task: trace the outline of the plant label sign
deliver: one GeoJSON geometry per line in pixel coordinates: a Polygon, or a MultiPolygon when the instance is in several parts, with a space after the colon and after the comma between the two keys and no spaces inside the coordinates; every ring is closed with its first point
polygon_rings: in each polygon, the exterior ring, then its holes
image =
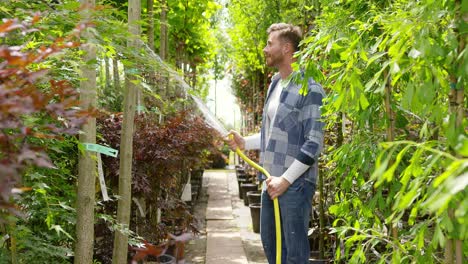
{"type": "Polygon", "coordinates": [[[113,157],[117,157],[118,153],[118,150],[104,146],[98,144],[84,143],[83,144],[85,147],[86,151],[92,151],[96,152],[109,156],[113,157]]]}

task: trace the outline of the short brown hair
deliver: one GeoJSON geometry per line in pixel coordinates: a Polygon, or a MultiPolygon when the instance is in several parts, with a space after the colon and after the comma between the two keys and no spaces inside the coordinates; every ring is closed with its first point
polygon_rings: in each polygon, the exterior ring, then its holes
{"type": "Polygon", "coordinates": [[[299,44],[302,39],[302,32],[300,28],[291,24],[283,23],[275,23],[277,24],[273,24],[267,29],[267,33],[269,34],[273,32],[278,31],[279,33],[279,37],[284,41],[291,42],[289,43],[293,44],[293,48],[297,51],[299,50],[299,44]]]}

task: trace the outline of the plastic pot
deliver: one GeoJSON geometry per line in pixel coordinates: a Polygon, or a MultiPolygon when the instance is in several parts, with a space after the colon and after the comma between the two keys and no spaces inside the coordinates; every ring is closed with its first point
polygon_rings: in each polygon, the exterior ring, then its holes
{"type": "Polygon", "coordinates": [[[248,191],[247,193],[248,203],[251,204],[257,203],[261,203],[261,192],[259,191],[248,191]]]}
{"type": "Polygon", "coordinates": [[[248,197],[247,196],[247,192],[252,191],[258,191],[258,186],[257,184],[247,183],[241,183],[241,187],[242,197],[244,200],[244,205],[247,206],[249,205],[248,197]]]}
{"type": "Polygon", "coordinates": [[[254,233],[259,233],[260,231],[260,214],[261,204],[259,203],[251,203],[253,204],[249,204],[249,206],[251,214],[253,230],[254,233]]]}
{"type": "Polygon", "coordinates": [[[241,188],[241,184],[247,183],[248,180],[246,179],[238,179],[238,181],[236,182],[238,182],[239,198],[242,199],[243,199],[241,188]]]}
{"type": "Polygon", "coordinates": [[[151,264],[175,264],[176,262],[176,258],[170,255],[165,254],[156,258],[154,257],[148,257],[148,260],[144,263],[151,264]]]}

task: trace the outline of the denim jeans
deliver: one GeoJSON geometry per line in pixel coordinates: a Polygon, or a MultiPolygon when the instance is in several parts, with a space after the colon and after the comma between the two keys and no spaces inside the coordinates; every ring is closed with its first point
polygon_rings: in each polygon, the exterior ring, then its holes
{"type": "MultiPolygon", "coordinates": [[[[311,212],[312,202],[313,195],[315,191],[315,184],[305,181],[304,177],[300,177],[278,198],[281,218],[282,246],[282,257],[281,264],[309,264],[310,247],[307,234],[311,212]]],[[[261,206],[260,233],[264,250],[269,264],[280,264],[276,262],[276,239],[274,211],[273,201],[265,190],[262,191],[261,206]]]]}

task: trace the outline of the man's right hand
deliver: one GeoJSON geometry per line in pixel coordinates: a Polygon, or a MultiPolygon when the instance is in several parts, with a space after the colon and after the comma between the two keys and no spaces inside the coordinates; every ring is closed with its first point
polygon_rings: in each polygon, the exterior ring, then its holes
{"type": "Polygon", "coordinates": [[[227,140],[226,138],[226,143],[228,144],[231,149],[231,150],[236,151],[237,147],[238,148],[242,150],[245,148],[245,141],[244,139],[237,131],[231,130],[229,134],[227,140]]]}

